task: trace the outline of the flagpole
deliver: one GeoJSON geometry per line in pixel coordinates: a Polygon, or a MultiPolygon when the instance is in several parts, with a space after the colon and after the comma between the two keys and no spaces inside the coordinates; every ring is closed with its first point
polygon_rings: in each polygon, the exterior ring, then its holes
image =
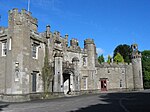
{"type": "Polygon", "coordinates": [[[28,11],[30,11],[30,0],[28,0],[28,11]]]}
{"type": "Polygon", "coordinates": [[[1,14],[0,16],[0,23],[1,21],[1,14]]]}

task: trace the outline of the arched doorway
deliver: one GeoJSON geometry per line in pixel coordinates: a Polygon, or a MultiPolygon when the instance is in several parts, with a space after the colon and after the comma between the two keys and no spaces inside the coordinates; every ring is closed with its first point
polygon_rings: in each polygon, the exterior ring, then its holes
{"type": "Polygon", "coordinates": [[[74,80],[73,82],[73,73],[71,71],[65,70],[63,73],[63,80],[64,90],[64,94],[71,94],[71,93],[73,90],[74,89],[73,84],[74,80]]]}

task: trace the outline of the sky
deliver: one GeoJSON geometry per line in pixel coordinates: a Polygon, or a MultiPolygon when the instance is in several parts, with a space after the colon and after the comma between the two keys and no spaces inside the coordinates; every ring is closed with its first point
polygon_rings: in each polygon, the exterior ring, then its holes
{"type": "MultiPolygon", "coordinates": [[[[51,25],[51,32],[59,31],[63,37],[65,34],[69,34],[69,39],[74,38],[79,39],[79,45],[83,48],[85,39],[90,38],[94,39],[97,49],[98,55],[104,54],[105,60],[108,55],[113,55],[113,52],[116,47],[121,44],[125,44],[130,45],[134,43],[138,43],[140,51],[146,50],[150,50],[150,0],[30,0],[30,12],[32,12],[32,16],[38,19],[38,31],[43,33],[46,29],[46,25],[51,25]]],[[[1,17],[0,22],[0,26],[8,27],[8,11],[14,8],[18,8],[19,10],[24,9],[28,10],[28,0],[0,0],[0,15],[1,17]]]]}

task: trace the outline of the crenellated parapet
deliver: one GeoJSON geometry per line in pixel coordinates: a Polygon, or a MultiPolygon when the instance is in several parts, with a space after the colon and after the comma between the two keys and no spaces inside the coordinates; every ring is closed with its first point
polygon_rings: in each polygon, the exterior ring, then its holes
{"type": "Polygon", "coordinates": [[[84,45],[90,44],[94,44],[94,40],[90,38],[89,38],[85,40],[84,41],[84,45]]]}
{"type": "Polygon", "coordinates": [[[127,64],[129,63],[110,63],[110,64],[106,62],[100,64],[96,67],[105,68],[123,68],[127,66],[132,66],[132,63],[127,64]]]}
{"type": "Polygon", "coordinates": [[[64,37],[62,37],[59,31],[54,31],[56,32],[52,33],[52,40],[54,43],[54,48],[55,50],[59,50],[62,51],[63,50],[67,47],[68,43],[68,38],[64,37]]]}
{"type": "Polygon", "coordinates": [[[138,49],[138,45],[136,44],[132,44],[131,46],[132,50],[132,54],[131,58],[133,59],[137,58],[141,58],[142,57],[141,53],[139,53],[138,49]]]}
{"type": "Polygon", "coordinates": [[[59,31],[55,31],[53,34],[54,42],[57,43],[62,43],[63,39],[61,36],[59,31]]]}
{"type": "Polygon", "coordinates": [[[30,25],[30,29],[36,31],[37,31],[38,24],[38,20],[35,18],[33,18],[31,12],[27,11],[24,9],[23,8],[20,12],[17,8],[13,8],[15,9],[9,10],[9,25],[13,25],[11,24],[16,25],[24,25],[25,24],[30,25]]]}
{"type": "Polygon", "coordinates": [[[70,40],[70,46],[68,47],[68,51],[75,52],[81,52],[81,48],[80,47],[77,39],[73,38],[70,40]]]}
{"type": "Polygon", "coordinates": [[[79,46],[78,40],[76,38],[72,38],[70,41],[70,46],[75,47],[79,46]]]}

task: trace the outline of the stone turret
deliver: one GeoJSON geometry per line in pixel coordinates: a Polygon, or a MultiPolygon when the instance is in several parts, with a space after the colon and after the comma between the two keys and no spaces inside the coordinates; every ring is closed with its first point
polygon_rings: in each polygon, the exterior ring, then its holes
{"type": "Polygon", "coordinates": [[[132,58],[131,56],[132,60],[133,74],[134,89],[136,90],[140,90],[143,89],[143,82],[142,69],[141,58],[142,57],[140,52],[139,54],[138,48],[138,45],[136,44],[134,44],[130,47],[132,47],[132,58]]]}
{"type": "Polygon", "coordinates": [[[92,39],[86,39],[84,42],[84,48],[87,49],[88,61],[88,65],[90,69],[94,69],[95,67],[95,56],[96,52],[95,51],[95,47],[94,40],[92,39]]]}

